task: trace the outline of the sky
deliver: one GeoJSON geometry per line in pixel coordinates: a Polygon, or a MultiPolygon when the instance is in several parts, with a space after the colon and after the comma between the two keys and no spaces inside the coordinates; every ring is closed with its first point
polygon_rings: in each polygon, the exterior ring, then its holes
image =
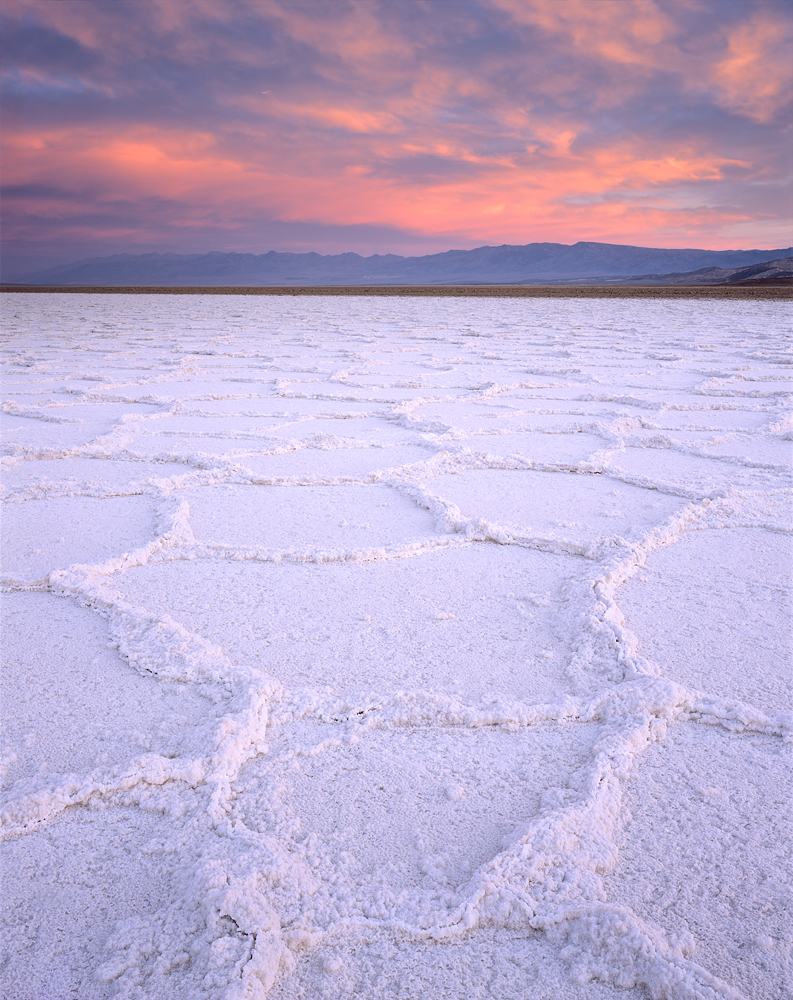
{"type": "Polygon", "coordinates": [[[297,251],[420,254],[486,245],[592,241],[662,247],[773,249],[791,244],[791,96],[793,92],[793,6],[782,0],[211,0],[4,0],[0,32],[3,42],[2,238],[6,272],[118,252],[297,251]]]}

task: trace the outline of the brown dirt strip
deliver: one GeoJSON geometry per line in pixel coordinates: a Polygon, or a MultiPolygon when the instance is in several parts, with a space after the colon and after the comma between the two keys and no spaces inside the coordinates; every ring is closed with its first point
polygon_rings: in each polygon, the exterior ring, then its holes
{"type": "Polygon", "coordinates": [[[0,292],[94,294],[232,295],[329,296],[487,297],[502,298],[658,298],[681,299],[773,299],[787,300],[793,298],[793,286],[783,280],[772,284],[761,280],[712,285],[661,286],[539,285],[443,285],[329,286],[78,286],[0,285],[0,292]]]}

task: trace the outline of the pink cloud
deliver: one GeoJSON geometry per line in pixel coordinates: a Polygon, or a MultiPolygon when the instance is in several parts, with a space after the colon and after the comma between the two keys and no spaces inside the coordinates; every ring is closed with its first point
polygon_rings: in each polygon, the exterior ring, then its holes
{"type": "Polygon", "coordinates": [[[13,193],[5,232],[22,239],[91,238],[156,238],[212,232],[215,239],[267,251],[267,221],[323,227],[359,227],[414,234],[418,251],[424,239],[446,237],[451,245],[589,239],[626,243],[727,247],[748,237],[754,246],[777,245],[786,223],[779,194],[785,173],[774,117],[790,94],[781,10],[751,3],[734,7],[724,25],[707,18],[710,2],[495,0],[407,6],[372,2],[309,7],[275,3],[157,3],[24,4],[16,9],[34,13],[44,57],[17,67],[5,136],[5,181],[13,193]]]}

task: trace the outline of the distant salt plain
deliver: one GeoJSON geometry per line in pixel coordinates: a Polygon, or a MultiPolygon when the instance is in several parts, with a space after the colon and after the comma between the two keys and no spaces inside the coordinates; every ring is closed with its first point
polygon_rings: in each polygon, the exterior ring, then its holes
{"type": "Polygon", "coordinates": [[[770,302],[5,294],[4,309],[3,699],[2,996],[19,1000],[314,998],[497,998],[501,1000],[791,998],[791,565],[791,339],[786,305],[770,302]]]}

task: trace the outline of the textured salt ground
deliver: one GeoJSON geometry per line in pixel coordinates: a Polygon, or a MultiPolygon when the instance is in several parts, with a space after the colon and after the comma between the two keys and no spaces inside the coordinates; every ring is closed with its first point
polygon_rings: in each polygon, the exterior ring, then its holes
{"type": "Polygon", "coordinates": [[[676,410],[671,413],[660,413],[643,418],[643,424],[651,429],[672,431],[678,435],[683,433],[688,429],[707,433],[754,432],[774,419],[776,408],[763,411],[746,411],[740,408],[733,410],[722,410],[704,407],[692,411],[676,410]]]}
{"type": "Polygon", "coordinates": [[[54,820],[44,828],[4,845],[2,902],[4,929],[0,983],[7,1000],[105,1000],[118,995],[113,982],[103,983],[86,970],[98,970],[106,959],[106,943],[120,920],[145,923],[177,893],[185,858],[169,847],[163,850],[156,837],[163,817],[155,811],[103,804],[97,808],[77,807],[54,820]]]}
{"type": "Polygon", "coordinates": [[[99,458],[64,458],[20,461],[3,470],[3,483],[7,500],[30,499],[47,495],[78,495],[82,492],[90,495],[109,496],[144,492],[147,484],[189,474],[189,470],[183,464],[165,462],[121,461],[99,458]]]}
{"type": "Polygon", "coordinates": [[[793,867],[791,773],[793,758],[789,747],[767,738],[749,734],[735,736],[686,724],[675,728],[664,742],[650,747],[625,788],[625,826],[618,865],[605,881],[610,897],[633,908],[637,914],[686,938],[695,960],[712,969],[732,969],[732,983],[747,997],[765,997],[783,1000],[793,995],[792,948],[793,867]]]}
{"type": "Polygon", "coordinates": [[[239,775],[235,810],[248,828],[282,839],[294,865],[312,873],[310,885],[282,878],[267,890],[279,910],[296,922],[309,906],[314,923],[326,929],[338,921],[364,918],[396,919],[431,927],[438,914],[454,909],[477,870],[522,834],[526,817],[559,803],[572,776],[584,763],[597,734],[595,725],[541,726],[527,732],[403,727],[363,734],[350,744],[343,727],[302,723],[276,727],[269,747],[271,760],[259,759],[244,766],[239,775]]]}
{"type": "Polygon", "coordinates": [[[335,549],[369,548],[421,538],[435,533],[435,526],[429,513],[388,487],[375,485],[321,486],[305,486],[296,497],[294,489],[270,489],[264,494],[254,486],[219,485],[208,489],[186,490],[184,496],[190,506],[192,530],[198,540],[236,547],[258,547],[284,550],[293,548],[297,538],[307,550],[326,548],[329,552],[335,549]]]}
{"type": "Polygon", "coordinates": [[[87,609],[44,593],[11,593],[2,596],[4,634],[2,719],[5,799],[18,797],[20,789],[14,784],[22,779],[29,791],[38,777],[108,772],[129,760],[152,750],[170,757],[195,750],[196,725],[207,715],[204,699],[185,686],[139,675],[112,649],[107,624],[87,609]]]}
{"type": "Polygon", "coordinates": [[[683,507],[684,502],[680,498],[642,489],[616,481],[602,475],[566,475],[562,473],[532,470],[476,469],[436,478],[430,486],[447,500],[457,504],[468,517],[488,517],[520,533],[555,536],[592,543],[599,539],[620,536],[637,540],[653,525],[666,520],[683,507]]]}
{"type": "Polygon", "coordinates": [[[423,461],[433,456],[436,449],[411,445],[375,446],[355,448],[331,447],[331,442],[316,442],[313,447],[280,454],[262,455],[248,455],[238,460],[239,465],[251,471],[260,478],[341,479],[360,479],[389,469],[393,469],[423,461]]]}
{"type": "MultiPolygon", "coordinates": [[[[274,399],[268,394],[264,396],[246,396],[240,399],[229,398],[213,399],[205,399],[180,407],[179,415],[187,418],[195,415],[216,417],[220,422],[220,429],[226,421],[233,421],[238,417],[252,417],[276,421],[299,419],[304,416],[306,408],[305,398],[288,398],[280,394],[274,399]]],[[[372,408],[369,402],[336,401],[322,399],[318,405],[318,415],[329,415],[368,414],[372,408]]]]}
{"type": "Polygon", "coordinates": [[[495,435],[478,433],[471,436],[466,443],[475,452],[487,452],[496,455],[520,455],[530,462],[539,463],[563,463],[574,465],[585,460],[604,446],[604,442],[593,435],[582,433],[552,435],[556,440],[547,440],[551,436],[531,433],[495,435]]]}
{"type": "Polygon", "coordinates": [[[619,599],[628,627],[640,637],[639,652],[656,662],[666,675],[684,685],[757,705],[765,710],[793,711],[793,678],[789,624],[792,612],[790,578],[793,561],[793,544],[790,535],[748,528],[731,528],[692,532],[672,547],[654,552],[639,573],[625,584],[619,599]],[[722,532],[717,549],[713,537],[714,530],[722,532]]]}
{"type": "Polygon", "coordinates": [[[701,998],[783,998],[791,992],[789,815],[789,695],[790,507],[782,471],[789,449],[787,318],[773,304],[586,302],[322,299],[285,301],[8,295],[7,498],[4,708],[8,714],[3,822],[3,990],[24,1000],[296,997],[701,998]],[[275,448],[253,437],[280,425],[275,448]]]}
{"type": "MultiPolygon", "coordinates": [[[[328,688],[344,698],[375,691],[392,692],[403,689],[446,690],[468,702],[486,698],[550,702],[571,688],[564,670],[565,651],[559,637],[558,590],[567,567],[565,557],[548,553],[478,546],[461,551],[442,549],[422,556],[421,573],[411,558],[360,565],[331,563],[305,566],[299,563],[214,562],[209,576],[204,561],[170,562],[130,570],[119,584],[123,599],[172,617],[219,646],[237,663],[257,664],[288,687],[328,688]]],[[[371,534],[366,528],[353,531],[361,542],[371,534]]]]}
{"type": "Polygon", "coordinates": [[[100,563],[115,555],[138,548],[155,535],[155,514],[150,497],[78,497],[52,497],[42,500],[32,499],[24,503],[10,504],[4,509],[2,521],[2,571],[7,574],[33,580],[56,568],[62,568],[74,563],[100,563]]]}
{"type": "MultiPolygon", "coordinates": [[[[755,481],[750,466],[737,459],[720,461],[718,456],[701,457],[662,445],[661,447],[627,447],[612,454],[608,461],[615,475],[624,475],[628,481],[643,485],[656,485],[662,489],[679,493],[684,496],[706,496],[735,487],[750,489],[755,481]]],[[[777,468],[775,471],[784,480],[790,477],[777,468]]],[[[760,467],[768,464],[760,461],[760,467]]]]}
{"type": "Polygon", "coordinates": [[[109,427],[109,423],[100,427],[93,425],[58,423],[53,424],[33,418],[27,418],[0,412],[0,434],[6,440],[13,440],[19,449],[24,450],[46,447],[50,449],[62,450],[86,444],[109,427]]]}
{"type": "Polygon", "coordinates": [[[765,440],[760,447],[755,449],[754,443],[745,439],[740,441],[730,441],[704,445],[705,449],[730,458],[734,458],[747,462],[758,462],[782,468],[788,468],[793,460],[793,440],[765,440]]]}
{"type": "Polygon", "coordinates": [[[294,972],[276,984],[268,996],[275,1000],[343,1000],[354,995],[375,1000],[414,1000],[417,996],[431,1000],[489,1000],[500,997],[529,998],[533,1000],[644,1000],[646,993],[641,989],[618,988],[600,982],[574,983],[564,966],[560,967],[556,950],[546,943],[542,936],[486,931],[474,937],[451,943],[414,941],[400,942],[388,933],[352,931],[308,952],[299,952],[294,972]]]}

